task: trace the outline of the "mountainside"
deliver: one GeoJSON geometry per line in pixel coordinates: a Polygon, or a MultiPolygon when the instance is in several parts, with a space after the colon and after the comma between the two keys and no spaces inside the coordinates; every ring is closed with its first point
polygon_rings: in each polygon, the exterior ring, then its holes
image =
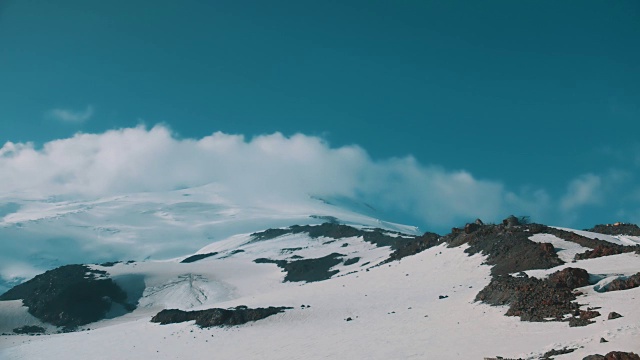
{"type": "Polygon", "coordinates": [[[282,200],[248,199],[230,193],[214,184],[166,192],[135,193],[121,196],[89,200],[68,198],[39,198],[26,200],[15,197],[0,197],[0,238],[3,242],[0,254],[0,293],[19,283],[40,273],[66,264],[83,263],[100,263],[125,260],[166,259],[194,252],[206,245],[239,234],[292,225],[320,224],[329,221],[339,221],[344,224],[385,228],[411,234],[418,234],[417,228],[386,222],[370,216],[360,215],[363,205],[342,200],[312,196],[282,200]]]}
{"type": "MultiPolygon", "coordinates": [[[[216,358],[351,358],[374,359],[405,358],[461,359],[508,358],[539,359],[579,359],[598,354],[614,359],[635,359],[631,353],[640,353],[640,236],[613,230],[606,234],[522,223],[512,217],[497,225],[476,222],[442,235],[432,233],[416,234],[414,228],[385,223],[310,198],[308,207],[287,214],[259,211],[254,224],[243,208],[235,218],[203,212],[201,205],[167,202],[164,209],[177,206],[183,210],[163,213],[174,219],[184,211],[202,215],[202,228],[226,234],[224,239],[202,244],[198,250],[165,260],[124,257],[100,264],[68,265],[50,270],[16,286],[0,296],[0,353],[1,359],[62,358],[69,359],[210,358],[214,353],[216,358]],[[270,221],[282,225],[259,227],[270,221]]],[[[176,236],[186,227],[177,220],[174,232],[150,228],[148,237],[176,236]]],[[[83,216],[96,216],[96,209],[122,210],[126,206],[118,199],[119,206],[97,205],[82,212],[83,216]]],[[[125,229],[124,220],[113,227],[125,229]]],[[[136,252],[145,246],[134,244],[136,252]]]]}

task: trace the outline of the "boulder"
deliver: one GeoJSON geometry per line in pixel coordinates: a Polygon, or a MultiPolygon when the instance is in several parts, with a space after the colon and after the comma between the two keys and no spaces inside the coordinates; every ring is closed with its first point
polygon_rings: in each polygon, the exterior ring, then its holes
{"type": "Polygon", "coordinates": [[[608,320],[616,319],[622,317],[622,315],[616,312],[610,312],[608,316],[608,320]]]}
{"type": "Polygon", "coordinates": [[[511,228],[520,225],[518,218],[513,215],[510,215],[509,217],[503,220],[503,226],[504,224],[507,228],[511,228]]]}
{"type": "Polygon", "coordinates": [[[589,285],[589,275],[587,271],[583,269],[579,268],[573,268],[569,267],[555,273],[554,273],[549,276],[549,281],[557,286],[561,286],[566,287],[573,289],[589,285]]]}
{"type": "Polygon", "coordinates": [[[469,234],[478,230],[482,226],[475,223],[469,223],[465,225],[464,232],[467,234],[469,234]]]}
{"type": "Polygon", "coordinates": [[[631,352],[626,352],[614,351],[609,353],[604,356],[604,360],[640,360],[640,356],[636,354],[631,352]]]}
{"type": "Polygon", "coordinates": [[[608,284],[605,291],[618,291],[625,290],[633,288],[640,287],[640,272],[625,279],[617,279],[608,284]]]}

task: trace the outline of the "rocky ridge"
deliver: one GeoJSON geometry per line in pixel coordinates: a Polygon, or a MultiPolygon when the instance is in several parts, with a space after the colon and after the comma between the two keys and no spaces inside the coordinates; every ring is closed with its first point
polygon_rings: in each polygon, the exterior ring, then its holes
{"type": "Polygon", "coordinates": [[[184,322],[189,321],[195,321],[195,324],[201,327],[226,326],[232,326],[244,324],[248,322],[257,321],[276,314],[281,313],[291,307],[277,307],[257,308],[253,309],[245,306],[236,306],[238,307],[228,309],[214,308],[205,310],[191,311],[186,311],[175,309],[171,309],[163,310],[154,316],[150,321],[162,324],[167,324],[184,322]]]}
{"type": "Polygon", "coordinates": [[[294,225],[287,228],[271,229],[251,234],[253,241],[260,241],[267,240],[286,235],[305,233],[312,239],[321,237],[333,239],[340,239],[352,237],[361,237],[365,241],[380,247],[388,246],[393,251],[387,261],[399,260],[404,257],[416,254],[440,243],[440,235],[431,232],[427,232],[420,236],[410,235],[378,228],[359,229],[346,225],[333,222],[326,222],[320,225],[294,225]]]}
{"type": "Polygon", "coordinates": [[[113,280],[106,276],[106,272],[92,269],[85,265],[66,265],[41,274],[26,282],[16,286],[0,296],[0,301],[15,300],[21,300],[31,314],[42,321],[58,326],[62,326],[67,330],[103,319],[113,306],[119,305],[127,311],[135,310],[135,305],[127,303],[127,295],[113,280]]]}
{"type": "MultiPolygon", "coordinates": [[[[450,246],[459,246],[466,243],[469,247],[465,251],[471,254],[481,253],[487,256],[487,264],[492,265],[492,281],[476,295],[476,301],[482,301],[494,306],[509,305],[506,316],[519,316],[522,321],[567,321],[572,326],[584,326],[594,322],[590,319],[601,315],[593,309],[581,310],[581,305],[575,302],[576,294],[573,290],[579,287],[590,285],[588,272],[578,268],[567,268],[552,274],[546,279],[529,278],[523,271],[538,269],[549,269],[565,263],[557,256],[555,247],[549,243],[537,243],[528,239],[534,234],[550,234],[562,239],[593,249],[577,255],[575,259],[592,258],[634,251],[638,247],[612,244],[603,240],[590,238],[568,231],[539,224],[521,223],[515,216],[511,216],[499,224],[484,225],[480,219],[462,228],[453,228],[451,233],[442,239],[450,246]],[[521,276],[510,276],[518,272],[521,276]]],[[[635,275],[626,279],[615,280],[607,289],[623,289],[637,286],[638,279],[635,275]]]]}
{"type": "Polygon", "coordinates": [[[583,326],[593,322],[588,320],[601,314],[595,310],[580,310],[580,305],[575,302],[577,296],[572,290],[576,288],[589,285],[589,275],[585,270],[577,268],[566,268],[552,274],[547,279],[538,279],[524,275],[517,277],[502,275],[494,276],[489,285],[480,291],[476,297],[476,301],[481,301],[494,306],[509,305],[509,308],[505,315],[510,316],[518,316],[523,321],[533,321],[537,322],[552,321],[568,321],[571,326],[583,326]]]}
{"type": "Polygon", "coordinates": [[[586,230],[587,231],[593,232],[610,235],[621,235],[640,236],[640,228],[638,225],[634,224],[617,222],[613,224],[601,224],[597,225],[590,229],[586,230]]]}

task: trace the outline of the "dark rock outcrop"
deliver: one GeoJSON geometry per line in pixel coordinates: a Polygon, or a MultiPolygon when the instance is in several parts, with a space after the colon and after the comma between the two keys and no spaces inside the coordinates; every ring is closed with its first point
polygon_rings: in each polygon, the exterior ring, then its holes
{"type": "Polygon", "coordinates": [[[591,355],[584,357],[583,360],[640,360],[640,356],[636,354],[631,352],[626,352],[614,351],[608,353],[604,356],[599,354],[591,355]]]}
{"type": "Polygon", "coordinates": [[[583,253],[575,254],[575,260],[579,260],[596,258],[606,256],[614,255],[636,251],[640,250],[640,247],[636,246],[626,246],[610,243],[605,244],[600,244],[591,250],[588,250],[583,253]]]}
{"type": "Polygon", "coordinates": [[[572,268],[570,267],[554,273],[547,278],[547,282],[551,284],[555,287],[564,287],[572,289],[589,285],[589,275],[587,271],[583,269],[579,268],[572,268]]]}
{"type": "Polygon", "coordinates": [[[455,229],[441,240],[452,246],[468,244],[467,253],[481,253],[487,256],[486,264],[492,265],[492,281],[476,295],[476,301],[482,301],[491,305],[510,305],[506,316],[517,316],[524,321],[568,321],[570,326],[583,326],[592,323],[590,319],[600,315],[596,310],[580,310],[580,305],[574,302],[577,298],[572,289],[589,285],[589,275],[584,269],[568,268],[554,273],[544,280],[528,277],[523,271],[534,269],[547,269],[563,264],[558,257],[552,244],[534,242],[529,239],[532,235],[542,233],[552,233],[557,236],[597,246],[600,242],[572,233],[538,224],[520,223],[516,217],[510,217],[499,225],[488,225],[466,226],[465,230],[455,229]],[[523,275],[516,277],[508,275],[519,272],[523,275]],[[573,314],[568,318],[564,315],[573,314]]]}
{"type": "Polygon", "coordinates": [[[22,299],[24,305],[28,307],[29,313],[41,320],[57,326],[72,328],[103,319],[114,303],[120,304],[128,311],[134,310],[135,306],[128,304],[126,293],[111,279],[106,276],[106,272],[91,269],[84,265],[66,265],[43,273],[24,283],[16,286],[0,296],[0,300],[15,300],[22,299]]]}
{"type": "Polygon", "coordinates": [[[612,291],[618,291],[625,290],[633,288],[640,287],[640,272],[625,278],[621,278],[614,280],[605,287],[604,290],[605,292],[612,291]]]}
{"type": "Polygon", "coordinates": [[[640,356],[632,352],[626,352],[614,351],[605,355],[605,360],[640,360],[640,356]]]}
{"type": "Polygon", "coordinates": [[[218,254],[218,252],[212,252],[210,253],[200,254],[196,254],[188,257],[182,260],[180,263],[192,263],[209,257],[214,256],[218,254]]]}
{"type": "Polygon", "coordinates": [[[505,315],[510,316],[518,316],[524,321],[543,322],[552,317],[556,321],[569,321],[571,326],[581,326],[590,323],[589,319],[599,315],[596,311],[584,311],[579,309],[580,305],[574,302],[576,298],[572,290],[588,283],[588,274],[584,269],[568,268],[550,275],[544,280],[531,277],[494,276],[490,284],[478,293],[475,301],[482,301],[491,305],[509,305],[509,309],[505,315]],[[564,314],[573,314],[574,316],[568,319],[564,319],[564,314]]]}
{"type": "Polygon", "coordinates": [[[442,244],[443,240],[438,234],[428,232],[420,236],[410,239],[405,239],[405,241],[399,242],[394,246],[391,247],[395,249],[388,259],[383,262],[384,264],[392,261],[399,260],[405,257],[417,254],[432,247],[442,244]]]}
{"type": "Polygon", "coordinates": [[[475,223],[467,223],[464,228],[464,232],[467,234],[469,234],[480,229],[482,225],[475,223]]]}
{"type": "Polygon", "coordinates": [[[121,261],[108,261],[110,262],[105,262],[98,265],[105,267],[112,267],[116,265],[117,264],[121,263],[121,261]]]}
{"type": "Polygon", "coordinates": [[[562,349],[553,349],[549,351],[548,351],[542,356],[542,360],[553,359],[552,356],[561,355],[571,353],[575,351],[577,349],[573,348],[564,348],[562,349]]]}
{"type": "Polygon", "coordinates": [[[616,312],[610,312],[608,316],[608,320],[612,320],[615,319],[623,317],[622,316],[622,315],[616,312]]]}
{"type": "Polygon", "coordinates": [[[354,264],[358,263],[360,259],[359,257],[353,257],[355,258],[351,258],[344,261],[343,264],[346,266],[354,264]]]}
{"type": "Polygon", "coordinates": [[[257,321],[276,314],[283,312],[288,309],[293,309],[290,307],[278,307],[258,308],[252,309],[245,306],[237,306],[239,307],[228,309],[214,308],[205,310],[193,311],[186,311],[175,309],[171,309],[163,310],[154,316],[150,321],[156,323],[165,324],[178,323],[195,320],[196,325],[202,327],[225,326],[232,326],[244,324],[253,321],[257,321]]]}
{"type": "Polygon", "coordinates": [[[264,231],[251,234],[255,241],[268,240],[284,235],[291,234],[308,233],[311,238],[325,237],[330,238],[337,239],[349,237],[361,236],[366,232],[346,225],[328,222],[320,225],[294,225],[288,228],[270,229],[264,231]]]}
{"type": "Polygon", "coordinates": [[[535,228],[535,224],[530,225],[516,226],[509,228],[504,225],[485,225],[470,233],[462,231],[455,231],[439,240],[447,242],[452,247],[468,244],[469,248],[464,251],[471,254],[480,253],[487,255],[487,264],[493,265],[492,274],[497,275],[503,275],[533,269],[548,269],[563,264],[551,247],[534,242],[528,238],[536,233],[530,229],[543,230],[535,228]]]}
{"type": "Polygon", "coordinates": [[[487,263],[494,266],[491,273],[498,274],[503,274],[532,269],[541,269],[553,267],[562,263],[554,254],[555,250],[551,244],[544,243],[537,245],[540,249],[535,250],[528,237],[537,234],[550,234],[567,241],[573,242],[590,249],[581,254],[576,255],[575,260],[587,259],[636,251],[640,253],[639,246],[626,246],[612,243],[598,239],[592,239],[572,232],[538,224],[521,224],[516,217],[509,217],[499,225],[480,225],[476,223],[465,225],[464,229],[453,228],[451,233],[441,239],[453,246],[458,246],[466,242],[471,246],[467,251],[471,253],[481,252],[489,257],[487,263]]]}
{"type": "Polygon", "coordinates": [[[514,215],[510,215],[509,217],[503,220],[503,225],[507,227],[507,228],[511,228],[520,225],[520,221],[514,215]]]}
{"type": "Polygon", "coordinates": [[[255,263],[273,263],[287,272],[287,273],[284,279],[285,282],[297,282],[301,281],[310,282],[322,281],[330,278],[338,272],[338,270],[329,270],[334,266],[342,263],[344,254],[333,253],[320,258],[295,260],[291,261],[283,260],[274,260],[262,258],[254,260],[255,263]]]}
{"type": "Polygon", "coordinates": [[[26,325],[21,327],[13,329],[13,332],[17,334],[42,334],[46,332],[47,331],[43,328],[39,326],[34,326],[26,325]]]}
{"type": "Polygon", "coordinates": [[[595,226],[587,231],[593,232],[610,235],[623,235],[640,236],[640,228],[637,224],[623,223],[615,223],[613,224],[600,224],[595,226]]]}

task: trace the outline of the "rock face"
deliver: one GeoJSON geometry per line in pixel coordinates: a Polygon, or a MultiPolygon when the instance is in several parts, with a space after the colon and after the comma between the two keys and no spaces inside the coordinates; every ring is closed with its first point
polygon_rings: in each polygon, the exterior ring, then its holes
{"type": "Polygon", "coordinates": [[[186,258],[181,261],[181,263],[192,263],[209,257],[214,256],[218,254],[218,252],[211,252],[213,253],[197,254],[193,255],[186,258]]]}
{"type": "Polygon", "coordinates": [[[464,228],[464,232],[467,234],[469,234],[481,228],[481,225],[476,223],[467,223],[464,228]]]}
{"type": "Polygon", "coordinates": [[[237,306],[239,307],[228,309],[214,308],[205,310],[195,311],[186,311],[174,309],[163,310],[154,316],[150,321],[162,324],[166,324],[177,323],[195,320],[195,323],[201,327],[228,326],[240,325],[252,321],[256,321],[283,312],[288,309],[292,309],[289,307],[274,307],[250,309],[245,306],[237,306]]]}
{"type": "Polygon", "coordinates": [[[353,257],[355,258],[351,258],[344,261],[343,264],[346,266],[358,263],[360,259],[359,257],[353,257]]]}
{"type": "MultiPolygon", "coordinates": [[[[359,236],[363,236],[366,231],[360,230],[350,226],[329,222],[327,222],[320,225],[294,225],[288,228],[274,229],[269,229],[264,231],[251,234],[256,241],[267,240],[289,234],[308,233],[311,238],[326,237],[336,239],[359,236]]],[[[381,235],[385,230],[377,229],[381,235]]]]}
{"type": "Polygon", "coordinates": [[[589,275],[587,271],[583,269],[579,268],[566,268],[562,270],[552,274],[547,278],[547,282],[551,283],[555,288],[564,287],[572,289],[589,285],[589,275]]]}
{"type": "Polygon", "coordinates": [[[491,305],[510,305],[506,316],[518,316],[524,321],[568,321],[571,326],[583,326],[592,323],[589,319],[601,315],[596,311],[589,311],[580,310],[580,305],[574,302],[576,298],[573,289],[589,285],[589,274],[584,269],[568,268],[554,273],[544,280],[525,276],[514,277],[509,274],[535,269],[547,269],[563,264],[551,243],[537,243],[530,240],[530,236],[540,233],[553,233],[562,238],[595,246],[600,245],[600,240],[593,241],[588,238],[537,224],[521,224],[513,215],[499,225],[481,225],[477,223],[466,225],[465,230],[455,229],[442,239],[452,246],[469,245],[465,252],[473,254],[481,253],[487,256],[487,263],[492,266],[492,281],[476,295],[476,301],[482,301],[491,305]],[[573,314],[568,319],[566,314],[573,314]]]}
{"type": "Polygon", "coordinates": [[[622,315],[616,312],[610,312],[608,316],[608,320],[612,320],[615,319],[622,317],[622,315]]]}
{"type": "Polygon", "coordinates": [[[136,307],[126,303],[127,295],[113,280],[105,276],[105,272],[91,269],[83,265],[67,265],[46,272],[37,276],[30,280],[13,288],[1,296],[0,300],[15,300],[22,299],[24,305],[28,307],[29,313],[43,321],[58,326],[72,328],[103,319],[114,303],[120,304],[129,312],[136,307]]]}
{"type": "Polygon", "coordinates": [[[625,279],[618,279],[614,280],[605,287],[605,291],[616,291],[625,290],[633,288],[640,287],[640,272],[625,279]]]}
{"type": "Polygon", "coordinates": [[[549,351],[546,352],[542,357],[543,360],[548,359],[553,359],[552,356],[561,355],[571,353],[575,351],[577,349],[571,348],[565,348],[561,349],[553,349],[549,351]]]}
{"type": "Polygon", "coordinates": [[[608,353],[605,357],[605,360],[640,360],[640,356],[634,353],[630,352],[623,352],[616,351],[608,353]]]}
{"type": "Polygon", "coordinates": [[[591,355],[583,358],[583,360],[640,360],[640,356],[634,353],[630,352],[624,352],[615,351],[608,353],[604,356],[599,354],[591,355]]]}
{"type": "Polygon", "coordinates": [[[492,274],[497,275],[503,275],[531,269],[548,269],[563,264],[551,246],[543,245],[532,241],[528,238],[536,233],[532,229],[542,231],[542,229],[537,229],[532,225],[528,225],[509,227],[502,225],[485,225],[470,233],[462,231],[454,231],[440,240],[445,241],[451,246],[459,246],[466,243],[470,247],[465,251],[470,254],[481,253],[488,255],[487,263],[493,265],[492,274]]]}
{"type": "Polygon", "coordinates": [[[273,263],[287,272],[287,273],[284,279],[285,282],[313,282],[326,280],[338,272],[338,270],[329,270],[333,267],[343,262],[343,254],[333,253],[320,258],[295,260],[291,261],[283,260],[274,260],[262,258],[253,261],[257,263],[273,263]]]}
{"type": "Polygon", "coordinates": [[[600,224],[595,226],[587,231],[593,232],[610,235],[623,235],[640,236],[640,228],[637,224],[621,223],[615,223],[613,224],[600,224]]]}
{"type": "Polygon", "coordinates": [[[601,244],[590,250],[588,250],[583,253],[576,254],[575,259],[578,260],[597,258],[600,257],[614,255],[631,252],[640,250],[639,246],[626,246],[615,244],[601,244]]]}
{"type": "Polygon", "coordinates": [[[509,217],[503,220],[503,225],[507,227],[508,228],[514,227],[520,225],[519,219],[514,216],[514,215],[510,215],[509,217]]]}
{"type": "Polygon", "coordinates": [[[398,241],[392,248],[395,251],[382,263],[387,263],[391,261],[399,260],[405,257],[417,254],[430,248],[439,245],[443,242],[442,238],[437,234],[428,232],[420,236],[410,239],[406,239],[402,241],[398,241]]]}
{"type": "Polygon", "coordinates": [[[510,305],[509,309],[505,315],[510,316],[518,316],[524,321],[543,322],[552,317],[556,321],[569,321],[571,326],[582,326],[590,323],[589,319],[601,314],[594,311],[583,311],[579,309],[579,305],[573,301],[577,299],[571,290],[588,284],[589,274],[583,269],[567,268],[550,275],[547,279],[543,280],[526,276],[520,277],[514,277],[507,275],[494,277],[488,286],[481,290],[476,297],[476,301],[482,301],[491,305],[510,305]],[[570,319],[564,319],[564,314],[575,314],[570,319]]]}

